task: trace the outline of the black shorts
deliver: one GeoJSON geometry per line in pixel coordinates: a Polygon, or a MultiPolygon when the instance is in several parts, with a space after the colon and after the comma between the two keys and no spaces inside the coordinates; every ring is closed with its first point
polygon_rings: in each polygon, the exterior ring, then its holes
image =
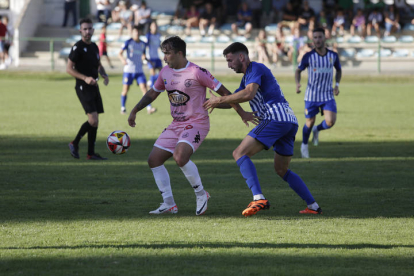
{"type": "Polygon", "coordinates": [[[79,99],[84,109],[86,114],[95,112],[100,113],[104,113],[103,105],[102,100],[98,86],[93,86],[85,84],[79,83],[80,84],[77,83],[75,87],[76,92],[79,99]]]}

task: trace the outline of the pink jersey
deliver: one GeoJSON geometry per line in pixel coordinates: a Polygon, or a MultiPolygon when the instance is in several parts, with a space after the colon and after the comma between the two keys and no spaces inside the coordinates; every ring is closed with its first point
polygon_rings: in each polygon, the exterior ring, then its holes
{"type": "Polygon", "coordinates": [[[220,88],[221,84],[218,80],[211,75],[209,71],[194,64],[195,63],[188,62],[185,68],[179,69],[173,69],[167,66],[162,69],[153,87],[155,91],[160,92],[167,91],[170,102],[171,110],[171,114],[175,122],[184,122],[189,120],[193,121],[208,120],[208,112],[202,107],[206,99],[206,87],[216,91],[220,88]]]}

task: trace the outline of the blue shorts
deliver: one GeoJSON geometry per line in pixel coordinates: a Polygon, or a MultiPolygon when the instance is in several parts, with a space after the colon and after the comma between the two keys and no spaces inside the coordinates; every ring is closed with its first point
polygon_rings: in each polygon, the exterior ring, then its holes
{"type": "Polygon", "coordinates": [[[162,68],[162,64],[161,59],[157,58],[158,59],[150,59],[150,62],[147,63],[149,69],[156,68],[154,69],[158,68],[162,68]],[[151,64],[152,62],[153,64],[151,64]],[[154,64],[154,66],[152,65],[154,64]]]}
{"type": "Polygon", "coordinates": [[[319,112],[320,109],[321,111],[321,115],[323,115],[323,111],[326,110],[331,111],[335,113],[337,113],[337,108],[336,103],[334,99],[331,100],[323,102],[317,102],[305,101],[305,117],[308,118],[312,118],[316,116],[319,112]]]}
{"type": "Polygon", "coordinates": [[[298,125],[288,122],[281,122],[269,120],[265,120],[260,122],[260,124],[250,131],[248,135],[254,138],[262,144],[263,144],[266,150],[267,150],[273,146],[273,150],[278,154],[284,156],[292,156],[294,147],[295,136],[298,129],[298,125]]]}
{"type": "Polygon", "coordinates": [[[146,77],[144,73],[123,73],[123,84],[126,85],[130,85],[132,84],[134,79],[136,80],[137,84],[145,83],[147,82],[146,77]]]}

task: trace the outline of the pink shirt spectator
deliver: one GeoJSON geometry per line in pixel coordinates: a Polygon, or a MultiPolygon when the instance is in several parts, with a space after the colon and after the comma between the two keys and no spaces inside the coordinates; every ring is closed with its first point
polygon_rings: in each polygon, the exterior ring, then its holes
{"type": "Polygon", "coordinates": [[[210,72],[205,69],[198,66],[191,62],[188,62],[185,68],[176,70],[166,66],[160,71],[159,76],[153,87],[154,91],[161,92],[167,90],[171,108],[171,114],[175,122],[183,122],[188,121],[195,122],[208,121],[208,112],[202,107],[206,99],[206,87],[216,91],[220,88],[221,84],[210,72]]]}

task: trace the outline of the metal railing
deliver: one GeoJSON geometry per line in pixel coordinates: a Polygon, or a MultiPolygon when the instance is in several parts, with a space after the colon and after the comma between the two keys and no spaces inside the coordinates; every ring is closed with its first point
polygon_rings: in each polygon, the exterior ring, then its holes
{"type": "MultiPolygon", "coordinates": [[[[67,38],[43,37],[19,37],[18,40],[21,41],[47,42],[49,43],[50,60],[51,70],[54,71],[55,69],[55,59],[54,55],[55,49],[55,42],[65,42],[69,39],[67,38]]],[[[214,54],[216,42],[203,42],[204,45],[210,43],[210,50],[211,48],[210,57],[210,61],[211,71],[214,72],[215,70],[215,54],[214,54]]],[[[381,39],[378,39],[377,50],[377,72],[380,73],[381,71],[381,52],[382,46],[381,39]]],[[[293,41],[293,46],[294,50],[292,60],[293,70],[296,70],[297,64],[297,58],[298,54],[296,45],[297,41],[293,41]]],[[[108,45],[112,43],[108,42],[108,45]]],[[[333,42],[332,41],[327,42],[333,42]]],[[[306,41],[309,42],[311,41],[306,41]]]]}

